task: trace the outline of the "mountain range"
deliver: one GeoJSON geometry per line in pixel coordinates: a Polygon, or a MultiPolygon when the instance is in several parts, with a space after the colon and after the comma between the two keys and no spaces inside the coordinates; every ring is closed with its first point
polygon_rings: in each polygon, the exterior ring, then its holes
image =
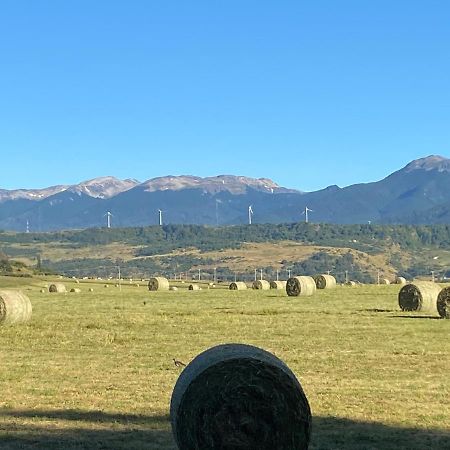
{"type": "Polygon", "coordinates": [[[304,192],[280,186],[268,178],[256,179],[242,176],[224,175],[203,178],[194,176],[168,176],[150,179],[142,183],[134,179],[120,180],[112,176],[96,178],[74,185],[61,185],[40,189],[0,190],[0,229],[26,231],[44,231],[106,226],[106,212],[112,212],[111,222],[114,227],[157,225],[161,209],[164,224],[189,224],[228,225],[248,223],[248,206],[253,206],[252,223],[270,223],[297,222],[305,219],[301,212],[310,207],[309,218],[311,222],[345,223],[382,223],[421,224],[450,223],[450,159],[434,155],[410,162],[403,168],[376,182],[357,184],[342,188],[335,185],[315,192],[304,192]]]}

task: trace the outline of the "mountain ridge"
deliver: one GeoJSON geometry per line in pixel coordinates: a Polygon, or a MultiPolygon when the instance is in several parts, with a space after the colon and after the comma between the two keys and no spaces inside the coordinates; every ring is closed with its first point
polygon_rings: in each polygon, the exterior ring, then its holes
{"type": "Polygon", "coordinates": [[[113,214],[112,226],[140,226],[158,224],[158,209],[162,210],[164,223],[223,225],[243,224],[248,222],[248,208],[251,204],[253,212],[252,223],[265,223],[297,222],[305,218],[300,214],[307,207],[311,209],[310,220],[315,222],[346,223],[441,223],[450,217],[450,160],[436,154],[413,161],[379,181],[356,184],[344,187],[332,185],[318,191],[304,192],[280,186],[269,178],[254,178],[232,175],[219,175],[211,177],[201,177],[190,175],[156,177],[142,182],[132,179],[120,180],[112,176],[95,178],[73,185],[60,185],[38,190],[0,190],[0,228],[24,231],[26,222],[35,231],[105,226],[104,216],[108,210],[113,214]]]}

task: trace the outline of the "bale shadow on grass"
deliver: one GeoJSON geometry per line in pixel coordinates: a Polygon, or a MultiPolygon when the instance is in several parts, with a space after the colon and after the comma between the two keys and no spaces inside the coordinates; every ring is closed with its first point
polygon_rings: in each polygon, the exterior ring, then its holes
{"type": "Polygon", "coordinates": [[[363,449],[370,450],[438,450],[450,449],[450,430],[438,429],[424,429],[392,426],[373,422],[362,422],[349,419],[333,417],[313,417],[313,425],[312,442],[309,450],[359,450],[363,449]]]}
{"type": "MultiPolygon", "coordinates": [[[[173,450],[177,449],[170,432],[170,420],[168,415],[142,415],[107,413],[100,411],[62,410],[12,410],[2,409],[0,413],[0,447],[5,450],[27,449],[70,450],[118,450],[122,449],[149,450],[173,450]],[[2,422],[2,418],[14,419],[11,423],[2,422]]],[[[380,423],[364,422],[334,417],[313,417],[312,441],[309,450],[434,450],[450,450],[450,430],[435,430],[389,426],[380,423]]]]}
{"type": "Polygon", "coordinates": [[[177,449],[170,430],[170,419],[168,415],[148,415],[109,413],[101,411],[63,410],[16,410],[0,409],[0,448],[7,450],[26,449],[59,450],[86,450],[95,449],[109,450],[132,449],[173,450],[177,449]]]}
{"type": "Polygon", "coordinates": [[[416,319],[424,319],[441,320],[442,318],[438,316],[434,316],[416,315],[412,316],[406,315],[394,315],[396,316],[391,316],[391,318],[397,318],[416,319]]]}

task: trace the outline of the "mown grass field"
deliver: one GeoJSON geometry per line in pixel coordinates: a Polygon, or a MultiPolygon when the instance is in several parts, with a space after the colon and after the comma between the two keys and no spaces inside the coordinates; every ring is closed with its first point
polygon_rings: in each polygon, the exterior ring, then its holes
{"type": "MultiPolygon", "coordinates": [[[[93,283],[79,283],[82,293],[52,294],[38,291],[46,282],[41,279],[0,278],[0,288],[22,288],[33,302],[33,318],[30,324],[0,328],[0,448],[5,449],[174,449],[168,413],[171,393],[180,371],[171,360],[176,358],[187,363],[203,350],[220,343],[239,342],[260,346],[283,359],[298,377],[310,402],[313,414],[312,449],[450,449],[450,362],[448,341],[450,321],[416,314],[400,313],[397,304],[398,286],[338,287],[309,298],[288,298],[283,292],[251,290],[240,292],[217,289],[158,293],[147,291],[145,286],[123,285],[122,290],[93,283]]],[[[76,286],[74,282],[65,282],[68,288],[76,286]]]]}

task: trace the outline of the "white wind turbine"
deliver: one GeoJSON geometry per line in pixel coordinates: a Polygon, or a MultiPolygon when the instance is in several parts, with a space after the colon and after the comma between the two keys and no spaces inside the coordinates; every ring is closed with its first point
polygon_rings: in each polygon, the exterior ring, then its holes
{"type": "Polygon", "coordinates": [[[248,222],[250,226],[252,223],[252,217],[254,213],[252,207],[252,206],[251,204],[248,208],[248,222]]]}
{"type": "Polygon", "coordinates": [[[304,213],[305,217],[305,223],[308,223],[308,212],[313,212],[313,210],[308,208],[309,207],[305,206],[305,210],[302,212],[302,216],[304,213]]]}
{"type": "Polygon", "coordinates": [[[107,228],[111,228],[111,217],[113,217],[112,213],[110,211],[106,211],[108,212],[102,217],[107,217],[107,228]]]}
{"type": "Polygon", "coordinates": [[[161,226],[163,225],[162,212],[164,212],[160,209],[158,209],[159,219],[159,225],[161,226]]]}

